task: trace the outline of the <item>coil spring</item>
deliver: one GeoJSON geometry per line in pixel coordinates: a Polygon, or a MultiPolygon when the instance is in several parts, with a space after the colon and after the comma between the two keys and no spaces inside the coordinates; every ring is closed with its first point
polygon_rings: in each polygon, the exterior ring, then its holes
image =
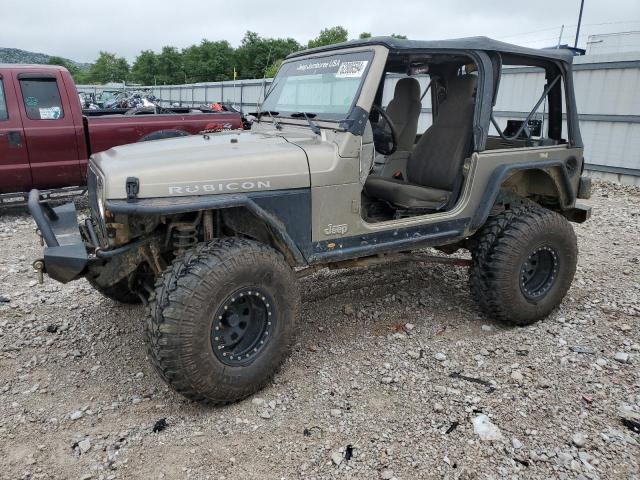
{"type": "Polygon", "coordinates": [[[198,243],[197,231],[194,225],[176,225],[173,230],[172,238],[173,242],[173,248],[180,253],[198,243]]]}

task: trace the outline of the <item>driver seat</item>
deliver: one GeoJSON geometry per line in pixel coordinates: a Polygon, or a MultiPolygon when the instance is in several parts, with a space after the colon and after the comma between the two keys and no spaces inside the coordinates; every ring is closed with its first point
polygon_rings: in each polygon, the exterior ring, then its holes
{"type": "Polygon", "coordinates": [[[388,105],[386,111],[396,129],[397,135],[397,151],[410,151],[413,149],[417,132],[419,116],[422,108],[420,98],[420,84],[415,78],[409,77],[399,79],[396,84],[393,98],[388,105]]]}
{"type": "Polygon", "coordinates": [[[386,201],[395,206],[403,209],[440,210],[448,205],[454,190],[459,186],[464,159],[467,155],[472,132],[477,76],[467,74],[451,79],[448,83],[446,97],[439,106],[438,113],[432,125],[421,137],[407,161],[407,180],[370,175],[365,182],[364,190],[368,196],[386,201]]]}

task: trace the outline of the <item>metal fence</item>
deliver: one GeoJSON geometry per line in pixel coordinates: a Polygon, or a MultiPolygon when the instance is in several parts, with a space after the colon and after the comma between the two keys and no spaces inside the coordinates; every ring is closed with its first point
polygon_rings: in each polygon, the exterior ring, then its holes
{"type": "Polygon", "coordinates": [[[105,91],[113,92],[130,90],[137,91],[149,91],[158,99],[160,104],[166,107],[174,105],[183,106],[195,106],[208,105],[215,102],[231,103],[241,109],[245,114],[255,110],[264,97],[264,93],[269,89],[272,79],[267,78],[260,80],[245,80],[218,82],[210,82],[176,85],[135,86],[119,85],[102,86],[92,85],[77,85],[78,92],[91,93],[98,95],[105,91]]]}
{"type": "MultiPolygon", "coordinates": [[[[640,185],[640,51],[622,54],[590,55],[576,58],[574,64],[574,80],[587,168],[597,176],[633,184],[640,185]]],[[[254,111],[271,84],[271,79],[262,79],[163,86],[135,87],[120,87],[130,89],[150,89],[164,107],[176,104],[183,106],[195,106],[217,102],[230,102],[246,113],[254,111]]],[[[524,119],[542,92],[545,77],[540,69],[530,67],[504,68],[495,115],[503,127],[508,119],[524,119]]],[[[423,108],[419,124],[419,131],[423,131],[431,124],[431,109],[423,108]]],[[[78,91],[99,93],[104,90],[114,90],[118,88],[101,86],[78,86],[78,91]]],[[[385,104],[390,99],[397,76],[390,74],[384,100],[385,104]]],[[[420,79],[423,91],[428,84],[428,77],[420,79]]],[[[543,110],[538,118],[545,118],[543,110]]]]}

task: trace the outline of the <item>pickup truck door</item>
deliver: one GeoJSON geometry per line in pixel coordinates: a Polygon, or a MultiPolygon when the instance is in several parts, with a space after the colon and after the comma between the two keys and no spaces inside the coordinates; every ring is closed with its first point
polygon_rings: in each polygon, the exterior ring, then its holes
{"type": "Polygon", "coordinates": [[[28,154],[24,139],[24,132],[18,108],[17,98],[10,79],[0,75],[0,193],[27,192],[32,185],[28,154]]]}
{"type": "Polygon", "coordinates": [[[18,97],[29,157],[34,188],[46,189],[79,185],[83,184],[80,166],[80,148],[70,102],[79,102],[79,98],[69,98],[60,73],[20,73],[14,78],[15,86],[18,97]]]}

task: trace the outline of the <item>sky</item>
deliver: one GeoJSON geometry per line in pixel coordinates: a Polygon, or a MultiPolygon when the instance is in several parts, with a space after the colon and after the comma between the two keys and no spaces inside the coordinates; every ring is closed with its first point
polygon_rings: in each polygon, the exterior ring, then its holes
{"type": "MultiPolygon", "coordinates": [[[[149,49],[159,51],[165,44],[183,48],[199,42],[204,38],[211,40],[227,40],[234,46],[238,46],[246,30],[254,31],[265,37],[292,37],[304,44],[323,28],[340,25],[347,29],[351,39],[365,31],[378,35],[402,34],[417,40],[444,39],[480,35],[532,47],[542,47],[557,44],[562,23],[566,26],[562,43],[574,43],[580,0],[540,0],[533,2],[510,0],[368,0],[361,2],[342,0],[303,1],[299,0],[248,0],[230,1],[182,0],[175,2],[156,0],[111,0],[104,2],[89,0],[0,0],[0,47],[10,47],[61,56],[82,62],[92,62],[101,50],[110,51],[132,62],[141,50],[149,49]]],[[[589,34],[640,30],[640,0],[586,0],[579,46],[585,48],[589,34]]]]}

